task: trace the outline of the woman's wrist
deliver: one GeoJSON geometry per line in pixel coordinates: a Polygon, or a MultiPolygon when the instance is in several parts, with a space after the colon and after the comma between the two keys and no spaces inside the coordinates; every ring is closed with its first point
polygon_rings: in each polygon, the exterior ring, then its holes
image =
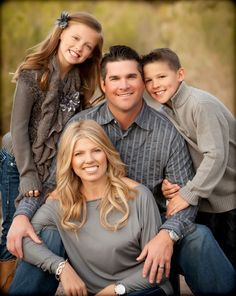
{"type": "Polygon", "coordinates": [[[60,277],[62,272],[63,272],[63,268],[64,269],[66,264],[68,261],[68,259],[67,259],[64,261],[59,263],[59,264],[56,270],[55,274],[55,278],[59,281],[60,281],[60,277]]]}

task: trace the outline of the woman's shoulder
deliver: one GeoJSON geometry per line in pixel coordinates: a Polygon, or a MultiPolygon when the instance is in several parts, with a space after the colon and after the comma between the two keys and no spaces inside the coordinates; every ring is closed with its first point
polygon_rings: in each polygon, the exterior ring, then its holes
{"type": "Polygon", "coordinates": [[[58,197],[56,190],[55,190],[50,193],[49,194],[47,197],[47,200],[59,200],[58,197]]]}
{"type": "Polygon", "coordinates": [[[139,186],[140,184],[141,186],[141,184],[132,179],[131,179],[127,177],[123,177],[122,180],[127,186],[133,189],[139,186]]]}

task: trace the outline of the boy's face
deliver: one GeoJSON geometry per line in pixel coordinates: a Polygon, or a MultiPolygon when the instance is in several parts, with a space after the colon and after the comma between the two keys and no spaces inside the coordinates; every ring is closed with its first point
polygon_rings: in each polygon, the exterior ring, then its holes
{"type": "Polygon", "coordinates": [[[180,84],[184,79],[184,69],[182,68],[176,71],[170,68],[167,62],[159,61],[154,62],[146,64],[143,69],[144,73],[144,78],[145,84],[147,91],[152,98],[161,104],[168,103],[171,98],[177,90],[180,84]]]}

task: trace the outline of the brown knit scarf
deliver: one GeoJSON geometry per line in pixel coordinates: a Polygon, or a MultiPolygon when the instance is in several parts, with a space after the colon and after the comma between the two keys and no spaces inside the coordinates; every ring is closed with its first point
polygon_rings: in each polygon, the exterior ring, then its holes
{"type": "Polygon", "coordinates": [[[50,65],[51,75],[49,89],[47,92],[41,108],[42,116],[38,126],[37,135],[32,145],[32,150],[34,159],[38,172],[40,178],[43,183],[49,175],[49,169],[53,158],[56,154],[58,141],[60,135],[66,123],[81,107],[78,99],[81,82],[78,71],[78,67],[74,67],[66,76],[62,82],[60,79],[60,75],[59,66],[54,55],[50,65]]]}

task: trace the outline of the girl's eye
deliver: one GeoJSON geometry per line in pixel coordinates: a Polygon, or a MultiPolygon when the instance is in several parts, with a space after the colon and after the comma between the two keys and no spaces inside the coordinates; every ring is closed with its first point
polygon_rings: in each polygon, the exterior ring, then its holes
{"type": "Polygon", "coordinates": [[[145,80],[145,84],[149,83],[150,82],[152,81],[149,79],[147,80],[145,80]]]}
{"type": "Polygon", "coordinates": [[[76,36],[72,36],[73,39],[77,41],[80,39],[76,36]]]}
{"type": "Polygon", "coordinates": [[[88,45],[87,44],[87,48],[91,51],[92,51],[92,46],[88,45]]]}

